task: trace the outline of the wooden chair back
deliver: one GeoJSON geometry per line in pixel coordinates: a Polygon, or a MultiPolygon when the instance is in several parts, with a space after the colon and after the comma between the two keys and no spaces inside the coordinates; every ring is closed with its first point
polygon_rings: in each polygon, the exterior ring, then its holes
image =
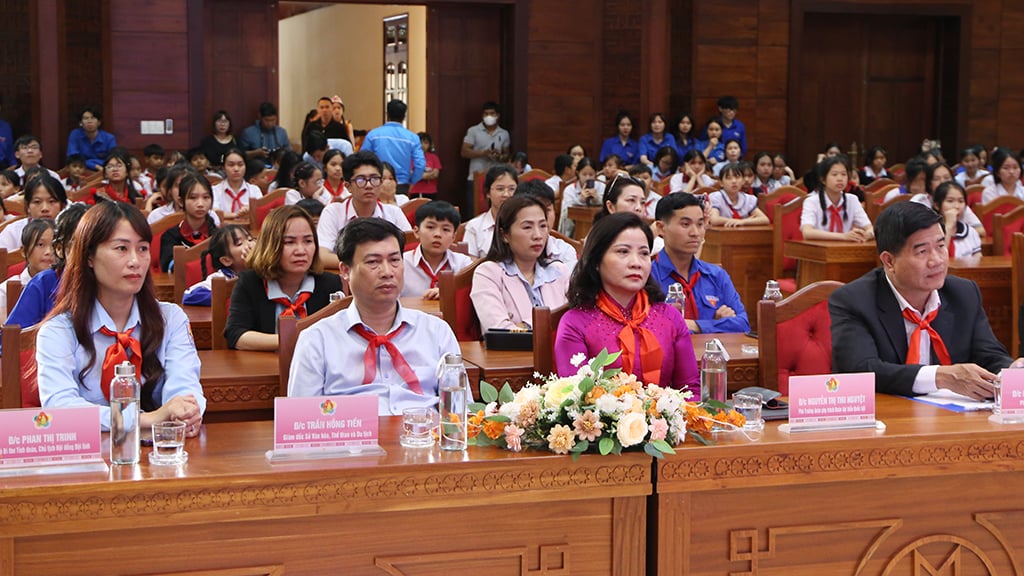
{"type": "Polygon", "coordinates": [[[1006,213],[994,215],[993,222],[993,253],[997,255],[1011,255],[1012,249],[1012,238],[1017,233],[1024,232],[1024,206],[1020,206],[1006,213]]]}
{"type": "Polygon", "coordinates": [[[799,197],[782,204],[774,204],[773,209],[773,276],[776,280],[788,277],[795,277],[796,260],[791,258],[784,258],[783,248],[787,240],[799,240],[803,238],[800,229],[800,222],[804,197],[799,197]]]}
{"type": "Polygon", "coordinates": [[[406,218],[411,225],[415,225],[415,214],[418,208],[423,205],[430,202],[431,198],[422,197],[413,199],[406,203],[401,208],[406,218]]]}
{"type": "Polygon", "coordinates": [[[972,208],[976,215],[981,221],[985,230],[988,235],[994,234],[994,215],[1001,214],[1009,212],[1016,208],[1024,205],[1024,201],[1014,196],[1000,196],[986,203],[977,205],[972,208]]]}
{"type": "Polygon", "coordinates": [[[473,274],[476,268],[484,260],[480,259],[465,268],[457,273],[447,270],[440,273],[438,278],[439,298],[439,308],[443,318],[450,326],[459,341],[472,341],[481,339],[482,335],[478,318],[470,296],[472,285],[473,274]]]}
{"type": "Polygon", "coordinates": [[[456,229],[454,237],[454,243],[459,243],[463,242],[467,225],[464,220],[456,229]]]}
{"type": "MultiPolygon", "coordinates": [[[[13,310],[19,299],[23,288],[22,282],[18,279],[11,279],[7,281],[6,291],[6,306],[7,316],[13,310]]],[[[0,319],[4,321],[7,319],[0,319]]]]}
{"type": "Polygon", "coordinates": [[[760,301],[757,308],[759,353],[759,367],[764,387],[787,395],[789,390],[789,377],[793,375],[828,374],[832,369],[832,347],[830,327],[831,323],[827,302],[829,295],[844,284],[834,281],[822,281],[806,286],[780,302],[760,301]]]}
{"type": "Polygon", "coordinates": [[[550,178],[552,175],[541,169],[534,168],[518,176],[518,182],[521,183],[533,180],[538,180],[545,181],[550,178]]]}
{"type": "Polygon", "coordinates": [[[549,235],[553,237],[569,243],[575,250],[578,259],[582,254],[583,245],[582,241],[570,238],[560,233],[555,230],[549,230],[549,235]]]}
{"type": "Polygon", "coordinates": [[[1022,344],[1020,335],[1021,323],[1021,307],[1024,303],[1024,234],[1015,232],[1012,236],[1011,245],[1011,259],[1012,263],[1011,282],[1012,335],[1012,349],[1009,354],[1014,357],[1020,357],[1022,344]]]}
{"type": "Polygon", "coordinates": [[[19,250],[12,251],[8,252],[6,249],[0,248],[0,273],[3,273],[4,275],[1,281],[16,275],[21,274],[27,264],[23,253],[19,250]]]}
{"type": "Polygon", "coordinates": [[[257,235],[263,222],[271,211],[276,208],[284,205],[287,189],[276,189],[275,191],[260,198],[250,200],[249,209],[249,227],[250,231],[254,236],[257,235]]]}
{"type": "Polygon", "coordinates": [[[909,194],[902,194],[891,198],[891,199],[880,204],[876,204],[872,202],[866,202],[864,206],[865,211],[870,221],[873,223],[879,214],[884,211],[888,207],[901,202],[909,201],[913,197],[909,194]]]}
{"type": "Polygon", "coordinates": [[[888,172],[893,180],[901,184],[905,178],[905,164],[903,163],[892,164],[888,169],[888,172]]]}
{"type": "Polygon", "coordinates": [[[791,201],[795,198],[802,198],[806,196],[807,192],[794,186],[782,186],[769,193],[758,196],[758,206],[768,217],[771,223],[774,217],[774,211],[773,207],[777,204],[785,204],[791,201]]]}
{"type": "Polygon", "coordinates": [[[224,332],[230,306],[230,300],[237,278],[228,279],[218,274],[211,279],[211,350],[223,350],[228,349],[224,332]]]}
{"type": "Polygon", "coordinates": [[[966,195],[967,206],[972,208],[981,202],[985,186],[980,184],[973,184],[965,187],[966,195]]]}
{"type": "Polygon", "coordinates": [[[2,366],[2,388],[0,388],[0,408],[4,409],[30,407],[37,407],[41,405],[37,385],[37,368],[35,356],[35,345],[39,324],[23,330],[16,324],[3,325],[1,340],[4,352],[2,366]]]}
{"type": "Polygon", "coordinates": [[[864,187],[865,192],[875,192],[884,187],[892,185],[898,185],[895,181],[890,178],[878,178],[871,182],[871,183],[864,187]]]}
{"type": "Polygon", "coordinates": [[[533,328],[533,355],[535,371],[545,376],[556,372],[554,361],[554,345],[556,332],[561,318],[569,308],[567,303],[553,309],[546,307],[537,307],[533,308],[532,324],[533,328]]]}
{"type": "Polygon", "coordinates": [[[162,234],[168,230],[180,224],[184,217],[184,212],[175,212],[162,218],[151,225],[152,235],[151,247],[150,251],[151,257],[151,264],[150,269],[151,273],[161,273],[160,250],[162,234]]]}
{"type": "Polygon", "coordinates": [[[484,190],[484,182],[486,174],[485,172],[475,172],[473,175],[474,204],[471,210],[472,217],[478,215],[488,209],[488,204],[486,198],[486,194],[484,190]]]}
{"type": "Polygon", "coordinates": [[[695,189],[692,193],[695,195],[708,195],[720,189],[718,186],[703,186],[695,189]]]}
{"type": "Polygon", "coordinates": [[[22,216],[26,215],[24,196],[20,196],[4,200],[5,209],[7,213],[11,215],[22,216]]]}
{"type": "MultiPolygon", "coordinates": [[[[202,264],[201,260],[203,253],[209,247],[209,238],[192,247],[174,246],[173,253],[174,303],[183,304],[183,294],[187,288],[203,280],[202,264]]],[[[209,255],[206,255],[206,269],[208,274],[214,271],[209,255]]]]}
{"type": "Polygon", "coordinates": [[[414,250],[418,245],[419,241],[415,233],[416,232],[410,231],[404,231],[404,251],[414,250]]]}
{"type": "Polygon", "coordinates": [[[347,296],[329,304],[316,312],[302,319],[298,319],[294,317],[282,318],[278,319],[278,329],[279,345],[278,349],[280,382],[279,396],[288,396],[288,378],[298,336],[302,331],[317,322],[349,307],[352,301],[352,296],[347,296]]]}
{"type": "MultiPolygon", "coordinates": [[[[24,220],[27,217],[23,215],[18,217],[7,220],[0,220],[0,233],[6,228],[17,222],[24,220]]],[[[6,206],[6,200],[5,203],[6,206]]]]}

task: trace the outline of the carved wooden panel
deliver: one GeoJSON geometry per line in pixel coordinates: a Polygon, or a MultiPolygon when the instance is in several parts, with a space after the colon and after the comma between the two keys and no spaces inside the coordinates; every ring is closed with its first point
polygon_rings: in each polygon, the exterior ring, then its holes
{"type": "Polygon", "coordinates": [[[569,576],[571,546],[566,544],[540,546],[535,549],[524,547],[492,550],[484,549],[461,552],[441,552],[411,555],[382,555],[375,558],[375,565],[385,573],[395,576],[423,576],[434,575],[441,576],[457,573],[484,573],[497,575],[506,574],[510,576],[569,576]]]}
{"type": "Polygon", "coordinates": [[[183,572],[163,573],[156,576],[285,576],[284,565],[277,565],[275,566],[260,566],[224,569],[202,570],[192,570],[183,572]]]}

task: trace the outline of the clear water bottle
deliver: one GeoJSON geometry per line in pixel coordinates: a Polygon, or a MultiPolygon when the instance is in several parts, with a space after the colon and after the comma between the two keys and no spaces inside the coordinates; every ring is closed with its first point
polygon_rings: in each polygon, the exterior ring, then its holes
{"type": "Polygon", "coordinates": [[[721,402],[725,402],[727,394],[727,361],[716,340],[706,342],[705,351],[701,360],[701,401],[715,400],[721,402]]]}
{"type": "Polygon", "coordinates": [[[444,356],[438,380],[438,384],[440,397],[439,406],[441,428],[440,445],[443,450],[457,451],[466,449],[468,433],[467,422],[467,412],[469,391],[468,376],[460,354],[448,354],[444,356]]]}
{"type": "Polygon", "coordinates": [[[344,298],[344,293],[341,291],[337,291],[329,294],[329,302],[334,302],[340,300],[344,298]]]}
{"type": "Polygon", "coordinates": [[[783,298],[779,284],[777,280],[772,279],[767,281],[765,291],[762,297],[762,301],[773,301],[777,302],[782,300],[783,298]]]}
{"type": "Polygon", "coordinates": [[[113,464],[133,465],[139,463],[140,453],[140,422],[140,386],[136,377],[135,368],[130,362],[126,361],[115,367],[115,375],[110,384],[110,457],[113,464]]]}
{"type": "Polygon", "coordinates": [[[675,307],[682,313],[684,312],[685,304],[685,299],[686,297],[681,284],[677,282],[669,285],[668,292],[665,303],[675,307]]]}

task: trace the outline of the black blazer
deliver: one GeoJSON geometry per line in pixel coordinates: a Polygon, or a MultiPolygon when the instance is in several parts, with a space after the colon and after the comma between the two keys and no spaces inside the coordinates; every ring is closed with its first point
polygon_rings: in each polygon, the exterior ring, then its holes
{"type": "MultiPolygon", "coordinates": [[[[232,293],[229,312],[224,333],[229,348],[235,349],[238,340],[243,333],[251,330],[269,334],[277,334],[277,323],[276,304],[267,298],[263,280],[254,270],[246,270],[240,274],[232,293]]],[[[330,294],[342,290],[341,279],[337,274],[327,272],[314,276],[315,284],[313,294],[306,303],[307,314],[311,314],[328,305],[330,294]]]]}
{"type": "MultiPolygon", "coordinates": [[[[875,372],[877,392],[909,396],[914,395],[912,388],[920,366],[905,364],[908,345],[904,321],[896,298],[885,279],[881,268],[877,268],[858,279],[836,290],[829,299],[831,322],[833,371],[839,372],[875,372]]],[[[975,282],[948,275],[939,293],[940,303],[939,312],[932,325],[942,338],[954,363],[975,363],[994,373],[1008,366],[1012,360],[1001,343],[995,338],[983,309],[980,292],[975,282]]],[[[933,348],[930,364],[938,364],[933,348]]]]}

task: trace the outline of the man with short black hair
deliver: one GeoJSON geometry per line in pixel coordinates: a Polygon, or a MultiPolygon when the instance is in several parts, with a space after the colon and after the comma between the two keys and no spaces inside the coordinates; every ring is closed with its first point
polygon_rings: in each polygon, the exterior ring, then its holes
{"type": "Polygon", "coordinates": [[[426,167],[426,161],[418,136],[403,126],[407,111],[406,103],[396,99],[390,101],[387,106],[387,123],[370,131],[365,138],[361,150],[374,152],[381,160],[389,163],[394,167],[397,184],[396,194],[408,195],[410,186],[420,180],[426,167]]]}
{"type": "Polygon", "coordinates": [[[238,142],[249,158],[261,158],[267,160],[279,149],[291,149],[287,133],[284,128],[278,125],[278,112],[275,106],[269,102],[262,102],[259,107],[259,119],[253,124],[244,129],[238,142]]]}
{"type": "Polygon", "coordinates": [[[379,397],[379,415],[399,415],[407,408],[436,406],[438,399],[437,365],[445,354],[460,354],[460,347],[450,327],[441,319],[417,310],[402,307],[399,300],[404,282],[404,234],[392,224],[378,218],[358,218],[345,227],[338,241],[337,255],[341,262],[341,275],[348,281],[353,299],[348,308],[321,320],[305,330],[298,337],[288,380],[288,396],[311,396],[375,394],[379,397]]]}
{"type": "Polygon", "coordinates": [[[470,160],[469,173],[467,177],[467,188],[468,200],[471,207],[473,200],[473,184],[474,174],[478,172],[483,173],[495,165],[509,160],[511,142],[509,132],[497,124],[500,117],[500,108],[497,103],[489,101],[482,104],[482,118],[481,122],[469,128],[464,138],[461,150],[461,157],[470,160]]]}
{"type": "Polygon", "coordinates": [[[835,291],[828,300],[831,319],[833,371],[838,372],[874,372],[878,392],[908,396],[930,393],[942,388],[976,399],[991,398],[998,371],[1011,365],[1024,365],[1024,360],[1013,361],[993,334],[984,311],[979,287],[972,281],[948,275],[948,252],[941,216],[930,208],[913,202],[903,202],[889,207],[877,218],[874,228],[881,266],[835,291]]]}

